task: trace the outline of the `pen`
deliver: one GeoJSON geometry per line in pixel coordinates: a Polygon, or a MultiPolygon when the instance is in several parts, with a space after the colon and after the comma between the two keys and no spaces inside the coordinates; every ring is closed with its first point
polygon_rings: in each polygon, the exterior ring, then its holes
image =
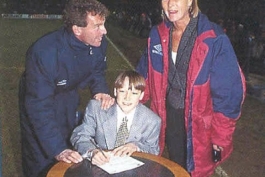
{"type": "Polygon", "coordinates": [[[91,139],[90,138],[91,143],[102,153],[105,158],[107,158],[102,149],[103,148],[101,148],[91,139]]]}

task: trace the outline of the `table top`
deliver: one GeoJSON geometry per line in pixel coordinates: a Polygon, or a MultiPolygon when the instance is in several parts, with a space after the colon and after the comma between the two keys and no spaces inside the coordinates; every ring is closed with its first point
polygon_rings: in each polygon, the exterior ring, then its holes
{"type": "Polygon", "coordinates": [[[134,176],[140,177],[142,176],[146,177],[150,176],[151,177],[173,177],[177,176],[184,177],[190,177],[187,171],[180,166],[178,164],[163,157],[141,152],[134,152],[132,157],[145,163],[143,166],[134,169],[119,173],[115,174],[109,174],[100,168],[96,166],[91,164],[88,160],[84,160],[84,161],[78,164],[70,164],[62,162],[59,162],[52,167],[48,172],[47,177],[84,177],[95,177],[99,176],[104,177],[136,177],[134,176]]]}

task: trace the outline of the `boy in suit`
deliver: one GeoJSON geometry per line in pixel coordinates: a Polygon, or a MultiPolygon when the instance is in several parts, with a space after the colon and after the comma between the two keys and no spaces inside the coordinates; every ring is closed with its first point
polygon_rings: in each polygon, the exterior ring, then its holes
{"type": "Polygon", "coordinates": [[[116,102],[109,109],[105,110],[101,109],[99,100],[91,100],[87,105],[84,119],[82,124],[74,129],[71,138],[71,142],[74,147],[83,157],[87,157],[94,165],[101,165],[109,161],[110,154],[117,156],[131,155],[132,153],[137,151],[151,153],[157,155],[159,154],[159,136],[161,123],[161,119],[153,112],[149,108],[138,102],[143,98],[145,86],[145,79],[135,71],[125,71],[120,74],[115,81],[114,90],[114,95],[116,98],[116,102]],[[125,134],[127,134],[125,138],[120,137],[121,133],[118,133],[125,127],[125,134]],[[99,147],[106,151],[100,152],[93,142],[96,142],[99,147]],[[123,143],[119,141],[123,139],[123,143]]]}

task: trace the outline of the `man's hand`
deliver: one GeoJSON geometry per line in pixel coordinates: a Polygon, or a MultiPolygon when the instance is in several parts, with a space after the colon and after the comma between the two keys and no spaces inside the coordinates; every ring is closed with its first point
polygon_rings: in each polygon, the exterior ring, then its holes
{"type": "Polygon", "coordinates": [[[101,101],[101,108],[105,110],[109,108],[110,106],[114,104],[115,99],[110,96],[110,95],[103,93],[99,93],[95,95],[94,98],[95,99],[101,101]]]}
{"type": "Polygon", "coordinates": [[[126,144],[122,146],[116,148],[111,152],[115,155],[113,156],[131,156],[133,152],[136,152],[138,148],[135,144],[131,143],[127,143],[129,144],[126,144]]]}
{"type": "Polygon", "coordinates": [[[101,152],[100,150],[96,149],[94,151],[93,149],[93,154],[92,156],[91,163],[95,165],[102,165],[108,162],[109,162],[110,158],[110,153],[108,152],[103,152],[105,151],[101,152]]]}
{"type": "Polygon", "coordinates": [[[70,149],[66,149],[59,154],[60,155],[55,156],[56,160],[61,161],[68,163],[78,163],[82,161],[83,159],[81,155],[77,152],[70,149]]]}

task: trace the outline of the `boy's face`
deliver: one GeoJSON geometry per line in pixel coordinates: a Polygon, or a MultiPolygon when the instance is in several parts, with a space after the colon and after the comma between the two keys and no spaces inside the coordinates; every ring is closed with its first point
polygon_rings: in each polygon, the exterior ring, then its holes
{"type": "Polygon", "coordinates": [[[140,92],[142,91],[136,89],[132,86],[131,90],[130,88],[129,90],[129,80],[127,76],[124,81],[123,86],[122,88],[114,89],[114,94],[116,97],[117,104],[119,105],[122,111],[126,114],[130,113],[138,104],[141,99],[143,98],[144,92],[140,92]]]}

